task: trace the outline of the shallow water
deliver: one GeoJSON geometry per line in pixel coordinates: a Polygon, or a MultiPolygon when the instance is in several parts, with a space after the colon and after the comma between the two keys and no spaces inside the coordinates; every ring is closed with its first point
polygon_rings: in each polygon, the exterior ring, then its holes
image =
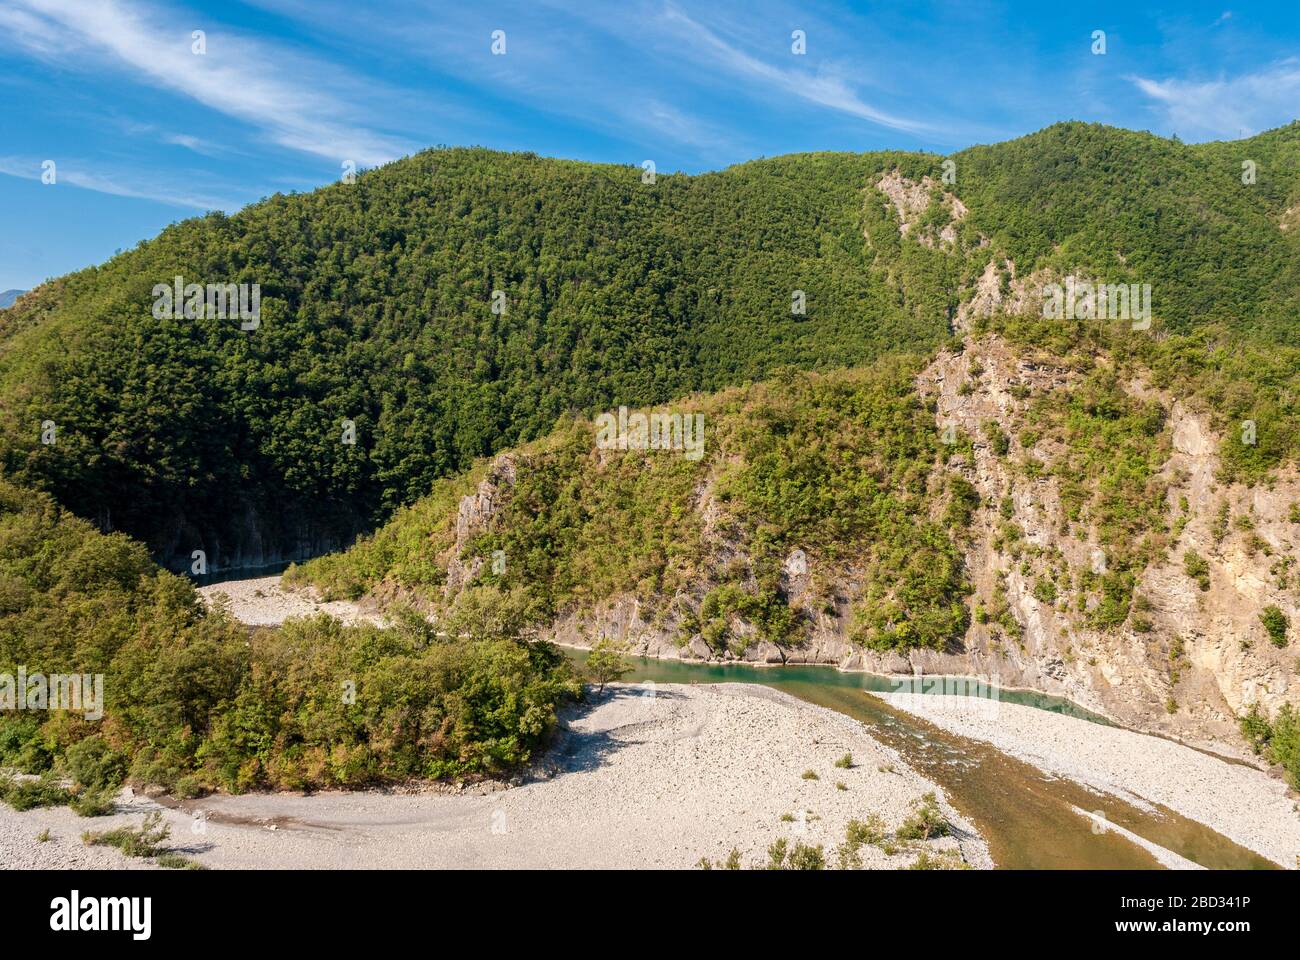
{"type": "MultiPolygon", "coordinates": [[[[898,751],[909,764],[944,789],[954,807],[973,823],[987,841],[995,863],[1002,869],[1160,869],[1152,855],[1114,832],[1098,832],[1092,823],[1073,811],[1072,807],[1101,813],[1109,820],[1156,844],[1211,869],[1275,869],[1275,865],[1209,828],[1163,808],[1152,814],[1109,795],[1096,793],[1072,781],[1048,778],[1043,772],[986,744],[943,731],[927,722],[897,710],[870,693],[898,690],[896,679],[874,675],[847,673],[819,666],[756,667],[738,664],[699,664],[635,657],[628,681],[668,683],[760,683],[812,703],[839,711],[866,724],[877,739],[898,751]]],[[[995,693],[1001,701],[1024,704],[1101,723],[1107,721],[1068,701],[1033,691],[1002,691],[995,693]]],[[[566,650],[575,661],[585,661],[586,651],[566,650]]]]}

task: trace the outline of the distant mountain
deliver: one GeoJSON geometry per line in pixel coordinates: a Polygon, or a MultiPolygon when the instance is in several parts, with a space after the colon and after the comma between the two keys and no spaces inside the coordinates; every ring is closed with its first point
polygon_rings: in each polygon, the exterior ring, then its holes
{"type": "Polygon", "coordinates": [[[0,293],[0,309],[6,308],[12,305],[20,295],[27,291],[19,289],[11,289],[0,293]]]}

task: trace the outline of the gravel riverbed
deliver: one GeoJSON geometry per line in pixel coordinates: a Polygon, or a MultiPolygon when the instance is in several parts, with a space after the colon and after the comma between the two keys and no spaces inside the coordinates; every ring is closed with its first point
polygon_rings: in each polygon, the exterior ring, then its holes
{"type": "MultiPolygon", "coordinates": [[[[952,851],[974,867],[991,867],[986,844],[947,803],[940,789],[914,771],[855,720],[763,687],[735,684],[701,685],[617,684],[589,704],[568,710],[556,743],[522,784],[503,789],[400,793],[346,792],[212,796],[163,811],[178,851],[212,868],[690,868],[704,856],[717,861],[737,847],[746,867],[765,860],[767,847],[778,838],[823,845],[831,863],[848,821],[877,813],[892,832],[911,812],[913,801],[935,792],[955,834],[890,854],[870,845],[861,849],[864,867],[910,867],[922,846],[931,852],[952,851]],[[854,759],[848,770],[834,764],[847,753],[854,759]]],[[[0,862],[13,867],[139,866],[112,851],[81,846],[79,832],[138,822],[155,802],[124,795],[119,815],[85,821],[66,809],[16,812],[0,805],[0,862]],[[48,827],[54,840],[40,844],[36,836],[48,827]]]]}

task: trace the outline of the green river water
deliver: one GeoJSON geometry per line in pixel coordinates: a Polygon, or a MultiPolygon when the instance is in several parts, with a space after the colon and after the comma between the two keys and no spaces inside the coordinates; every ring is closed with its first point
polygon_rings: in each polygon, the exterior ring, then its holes
{"type": "MultiPolygon", "coordinates": [[[[984,743],[949,733],[923,720],[897,710],[870,693],[894,691],[896,685],[889,677],[841,672],[826,666],[757,667],[738,664],[702,664],[634,657],[629,681],[665,683],[755,683],[770,686],[806,701],[838,711],[866,724],[877,739],[898,751],[909,764],[944,789],[953,805],[982,833],[997,867],[1028,869],[1159,869],[1153,856],[1115,831],[1096,832],[1093,824],[1070,808],[1102,812],[1108,821],[1210,869],[1273,869],[1274,864],[1210,829],[1162,807],[1153,813],[1066,780],[1049,778],[1043,772],[984,743]]],[[[1068,701],[1032,691],[999,691],[999,700],[1067,714],[1102,723],[1106,721],[1068,701]]],[[[570,649],[565,652],[581,663],[587,652],[570,649]]]]}

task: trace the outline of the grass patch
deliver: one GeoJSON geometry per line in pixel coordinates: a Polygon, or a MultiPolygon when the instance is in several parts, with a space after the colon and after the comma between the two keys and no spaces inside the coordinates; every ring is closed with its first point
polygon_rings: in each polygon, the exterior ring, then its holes
{"type": "Polygon", "coordinates": [[[161,823],[161,812],[155,811],[146,815],[140,827],[121,827],[105,832],[85,832],[82,836],[83,843],[90,846],[112,846],[128,857],[155,857],[166,851],[163,845],[170,835],[170,825],[161,823]]]}
{"type": "Polygon", "coordinates": [[[932,791],[913,801],[913,812],[898,829],[897,838],[905,840],[927,840],[948,835],[951,831],[951,827],[940,810],[936,796],[932,791]]]}

